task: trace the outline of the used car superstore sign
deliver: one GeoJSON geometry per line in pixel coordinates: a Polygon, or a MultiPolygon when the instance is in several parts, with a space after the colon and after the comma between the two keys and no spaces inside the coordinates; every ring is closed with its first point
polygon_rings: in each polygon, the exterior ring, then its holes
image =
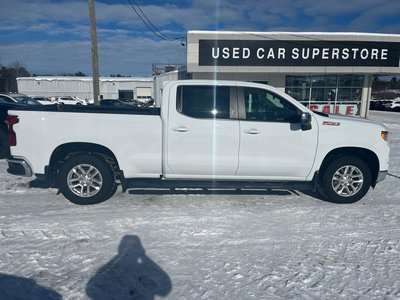
{"type": "Polygon", "coordinates": [[[400,43],[382,42],[322,41],[287,41],[233,40],[199,40],[199,66],[211,66],[215,65],[226,66],[383,66],[398,67],[399,63],[400,43]]]}

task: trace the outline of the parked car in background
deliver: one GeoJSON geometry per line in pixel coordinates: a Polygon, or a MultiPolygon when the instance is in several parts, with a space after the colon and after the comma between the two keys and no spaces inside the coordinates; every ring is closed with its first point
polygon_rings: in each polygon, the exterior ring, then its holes
{"type": "Polygon", "coordinates": [[[154,99],[151,97],[148,97],[144,98],[140,98],[134,101],[136,102],[138,106],[143,107],[153,107],[155,103],[154,99]]]}
{"type": "Polygon", "coordinates": [[[0,103],[14,103],[30,105],[41,105],[41,103],[28,96],[23,94],[10,93],[8,94],[0,94],[0,103]]]}
{"type": "Polygon", "coordinates": [[[32,100],[33,99],[44,105],[48,105],[55,104],[55,102],[52,102],[49,98],[42,96],[32,96],[32,100]]]}
{"type": "Polygon", "coordinates": [[[146,107],[154,105],[155,102],[153,98],[151,97],[139,97],[135,100],[139,105],[140,106],[144,106],[146,107]]]}
{"type": "Polygon", "coordinates": [[[128,103],[132,104],[136,102],[135,101],[134,99],[122,98],[117,98],[119,99],[115,99],[123,102],[130,104],[128,103]]]}
{"type": "Polygon", "coordinates": [[[87,105],[86,101],[80,99],[75,97],[69,96],[59,96],[61,97],[57,97],[56,100],[59,103],[73,105],[87,105]]]}
{"type": "Polygon", "coordinates": [[[386,110],[399,111],[400,111],[400,97],[390,100],[383,104],[383,106],[386,110]]]}
{"type": "Polygon", "coordinates": [[[132,108],[137,107],[133,101],[132,102],[128,101],[124,101],[120,99],[101,99],[100,101],[100,105],[103,106],[111,107],[128,108],[132,108]]]}
{"type": "Polygon", "coordinates": [[[390,100],[384,99],[380,99],[378,100],[371,100],[370,105],[370,109],[377,110],[386,110],[385,105],[386,104],[390,102],[390,100]]]}
{"type": "Polygon", "coordinates": [[[123,102],[127,104],[134,105],[138,107],[149,107],[154,106],[155,101],[154,100],[153,98],[149,97],[145,98],[139,99],[118,98],[118,100],[123,102]]]}

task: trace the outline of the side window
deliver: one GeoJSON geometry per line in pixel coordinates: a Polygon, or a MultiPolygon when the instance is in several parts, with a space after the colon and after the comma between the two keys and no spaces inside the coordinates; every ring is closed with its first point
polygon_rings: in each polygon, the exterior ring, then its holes
{"type": "Polygon", "coordinates": [[[188,86],[179,86],[177,92],[177,110],[181,113],[190,117],[197,118],[208,118],[229,119],[230,105],[230,87],[210,86],[188,86]]]}
{"type": "Polygon", "coordinates": [[[246,116],[246,120],[262,121],[277,122],[297,122],[301,113],[295,106],[283,98],[269,91],[261,89],[253,88],[247,88],[243,88],[244,94],[245,108],[246,116]]]}

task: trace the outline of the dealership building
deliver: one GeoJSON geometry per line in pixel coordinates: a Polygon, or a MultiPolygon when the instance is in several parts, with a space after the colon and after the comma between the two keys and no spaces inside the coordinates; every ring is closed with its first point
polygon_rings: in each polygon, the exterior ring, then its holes
{"type": "Polygon", "coordinates": [[[187,77],[195,79],[211,79],[236,80],[258,82],[271,85],[287,93],[297,100],[311,109],[331,113],[367,117],[373,77],[377,75],[399,74],[400,42],[400,35],[357,33],[308,33],[286,32],[243,32],[189,31],[187,37],[187,77]]]}

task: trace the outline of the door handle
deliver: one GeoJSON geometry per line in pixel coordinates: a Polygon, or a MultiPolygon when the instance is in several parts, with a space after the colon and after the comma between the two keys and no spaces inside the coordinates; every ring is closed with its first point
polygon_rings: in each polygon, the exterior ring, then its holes
{"type": "Polygon", "coordinates": [[[252,135],[256,134],[259,134],[263,131],[253,128],[252,129],[244,130],[244,133],[249,134],[254,134],[252,135]]]}
{"type": "Polygon", "coordinates": [[[180,126],[178,127],[172,128],[173,131],[180,132],[187,132],[191,130],[184,126],[180,126]]]}

